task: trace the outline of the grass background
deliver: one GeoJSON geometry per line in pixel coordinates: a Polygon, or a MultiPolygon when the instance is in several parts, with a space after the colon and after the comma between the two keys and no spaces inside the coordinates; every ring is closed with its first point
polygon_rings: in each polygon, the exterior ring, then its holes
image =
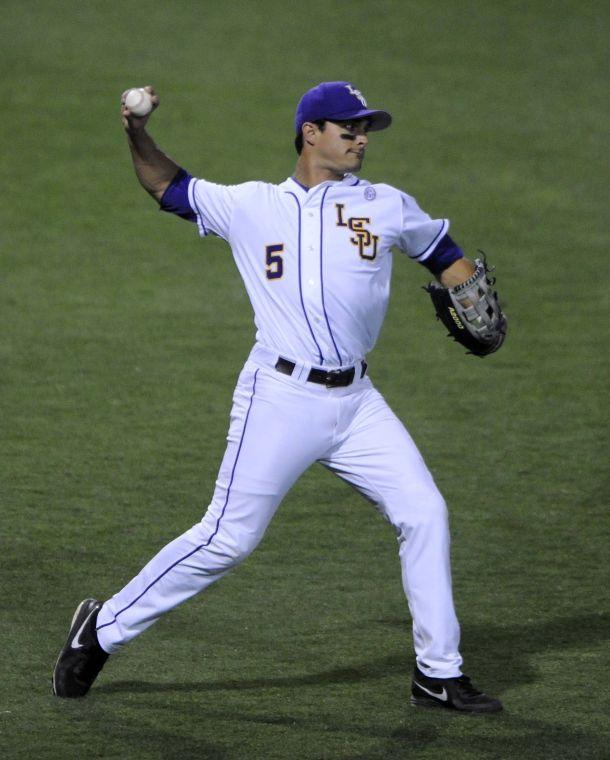
{"type": "Polygon", "coordinates": [[[1,605],[0,753],[6,758],[443,758],[599,758],[607,755],[608,665],[606,428],[607,256],[607,90],[604,73],[608,10],[602,2],[501,1],[263,2],[6,2],[2,2],[2,200],[0,293],[1,605]],[[259,550],[231,576],[169,616],[110,662],[86,701],[59,701],[50,695],[50,674],[75,604],[85,595],[109,596],[134,574],[154,551],[201,517],[222,455],[233,383],[253,338],[250,306],[224,242],[200,241],[190,225],[158,213],[133,177],[118,117],[118,96],[129,86],[154,83],[163,102],[150,127],[159,144],[193,173],[225,184],[256,178],[279,182],[292,171],[292,116],[299,94],[320,80],[354,80],[371,102],[393,112],[395,127],[372,138],[364,177],[404,187],[431,213],[452,218],[454,236],[471,255],[482,246],[498,268],[498,284],[510,321],[510,336],[501,353],[479,362],[446,340],[421,289],[426,271],[396,260],[392,303],[380,342],[371,359],[371,376],[416,439],[451,507],[455,588],[467,673],[506,704],[504,714],[483,719],[411,709],[408,704],[411,640],[392,531],[364,501],[319,467],[307,473],[286,499],[259,550]]]}

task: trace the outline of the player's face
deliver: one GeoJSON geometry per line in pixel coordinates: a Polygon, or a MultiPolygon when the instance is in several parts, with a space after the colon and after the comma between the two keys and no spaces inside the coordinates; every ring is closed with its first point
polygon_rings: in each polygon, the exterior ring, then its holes
{"type": "Polygon", "coordinates": [[[340,175],[350,172],[358,172],[361,168],[363,162],[368,141],[369,120],[365,118],[356,120],[338,122],[326,121],[323,131],[318,129],[315,138],[314,151],[319,167],[340,175]]]}

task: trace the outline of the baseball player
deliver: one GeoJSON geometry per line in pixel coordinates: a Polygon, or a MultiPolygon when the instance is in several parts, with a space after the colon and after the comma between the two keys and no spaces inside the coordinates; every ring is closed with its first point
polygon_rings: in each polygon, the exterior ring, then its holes
{"type": "MultiPolygon", "coordinates": [[[[77,608],[53,673],[53,692],[60,697],[84,697],[107,659],[154,623],[162,615],[226,575],[256,548],[285,494],[308,467],[318,461],[354,487],[374,505],[396,531],[404,590],[412,617],[416,659],[412,681],[412,704],[479,713],[501,711],[501,702],[479,691],[462,672],[458,626],[452,597],[447,507],[410,435],[371,382],[366,357],[375,345],[388,305],[393,250],[425,266],[440,281],[437,287],[455,299],[450,318],[457,326],[460,314],[476,332],[494,300],[482,263],[469,261],[448,234],[449,221],[428,216],[411,196],[386,184],[373,184],[358,178],[371,133],[389,127],[392,120],[388,112],[369,108],[361,92],[349,82],[323,82],[305,93],[298,104],[295,123],[297,159],[294,174],[279,185],[255,181],[228,187],[193,177],[157,147],[145,128],[148,117],[133,116],[122,99],[122,118],[139,183],[159,202],[161,208],[196,223],[200,237],[219,236],[229,243],[255,313],[256,341],[238,379],[233,399],[227,445],[210,505],[201,521],[163,548],[126,586],[108,600],[85,599],[77,608]]],[[[479,341],[485,354],[501,345],[506,323],[495,321],[479,341]]],[[[147,88],[156,109],[159,101],[152,88],[147,88]]]]}

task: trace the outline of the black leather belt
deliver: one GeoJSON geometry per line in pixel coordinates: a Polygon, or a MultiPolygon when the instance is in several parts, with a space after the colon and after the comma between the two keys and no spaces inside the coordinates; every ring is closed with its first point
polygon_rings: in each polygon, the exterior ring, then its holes
{"type": "MultiPolygon", "coordinates": [[[[348,386],[354,381],[356,369],[354,366],[343,370],[327,370],[315,368],[311,369],[306,381],[324,385],[329,388],[336,387],[343,387],[348,386]]],[[[292,375],[295,368],[295,363],[280,356],[275,365],[276,370],[287,375],[292,375]]],[[[367,366],[366,362],[362,361],[362,365],[360,377],[361,379],[366,372],[367,366]]]]}

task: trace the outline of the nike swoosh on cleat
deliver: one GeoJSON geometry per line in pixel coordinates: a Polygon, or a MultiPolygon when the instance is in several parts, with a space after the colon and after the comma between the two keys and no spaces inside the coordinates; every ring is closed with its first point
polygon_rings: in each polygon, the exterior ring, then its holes
{"type": "Polygon", "coordinates": [[[423,686],[418,682],[414,681],[415,685],[416,685],[425,692],[436,699],[444,702],[448,701],[448,695],[445,688],[443,686],[442,692],[438,693],[430,690],[423,686]]]}
{"type": "Polygon", "coordinates": [[[85,645],[80,642],[80,637],[85,627],[91,616],[97,609],[93,609],[87,616],[82,624],[73,638],[71,642],[71,648],[76,649],[81,648],[85,645]]]}

